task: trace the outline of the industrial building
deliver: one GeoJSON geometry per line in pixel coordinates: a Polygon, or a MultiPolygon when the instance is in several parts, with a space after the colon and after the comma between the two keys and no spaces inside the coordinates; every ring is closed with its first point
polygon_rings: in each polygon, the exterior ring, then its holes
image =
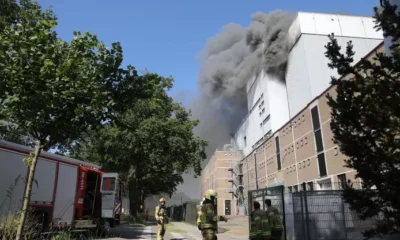
{"type": "Polygon", "coordinates": [[[275,185],[285,185],[287,191],[298,191],[302,183],[306,182],[309,188],[335,188],[332,183],[355,178],[355,170],[344,168],[344,158],[332,140],[333,135],[330,128],[330,110],[327,104],[326,94],[335,95],[335,89],[330,86],[331,76],[339,77],[336,72],[328,67],[328,60],[325,56],[325,46],[329,40],[327,35],[333,33],[344,50],[347,42],[352,41],[356,54],[353,59],[356,64],[362,57],[372,57],[374,51],[384,51],[383,42],[383,33],[374,29],[374,19],[369,17],[299,12],[288,32],[290,45],[290,49],[285,79],[281,79],[266,72],[262,71],[247,83],[247,89],[248,112],[234,136],[231,144],[232,162],[230,166],[223,166],[226,170],[217,171],[216,167],[223,167],[215,163],[226,159],[224,153],[217,150],[202,173],[202,191],[211,187],[217,190],[220,197],[223,196],[218,205],[218,214],[225,214],[225,201],[236,202],[238,212],[231,213],[241,215],[245,214],[246,194],[248,190],[275,185]],[[226,179],[223,185],[220,179],[226,179]],[[219,186],[225,186],[220,188],[216,187],[217,181],[219,186]],[[225,194],[230,191],[230,195],[225,194]]]}

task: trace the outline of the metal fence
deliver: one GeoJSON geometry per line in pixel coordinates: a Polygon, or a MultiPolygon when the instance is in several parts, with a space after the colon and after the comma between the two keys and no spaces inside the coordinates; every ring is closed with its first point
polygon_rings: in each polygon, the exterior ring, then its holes
{"type": "MultiPolygon", "coordinates": [[[[286,223],[285,214],[283,214],[287,211],[285,211],[284,190],[285,190],[284,186],[276,186],[274,187],[266,188],[258,190],[252,190],[248,192],[248,208],[251,212],[254,211],[253,205],[255,201],[256,202],[260,203],[262,211],[263,210],[267,210],[265,204],[265,200],[269,199],[270,201],[271,199],[271,205],[276,208],[277,208],[281,216],[282,223],[286,223]]],[[[287,239],[286,234],[286,224],[283,224],[284,230],[282,235],[282,239],[287,239]]],[[[251,219],[249,216],[249,229],[251,229],[251,219]]]]}
{"type": "Polygon", "coordinates": [[[186,202],[179,206],[175,205],[168,207],[167,208],[167,214],[169,218],[175,221],[182,221],[193,224],[196,224],[197,216],[197,207],[196,203],[192,202],[186,202]]]}
{"type": "MultiPolygon", "coordinates": [[[[363,234],[364,231],[373,227],[377,219],[373,219],[361,220],[355,212],[351,210],[349,205],[345,202],[342,196],[342,190],[315,190],[303,184],[298,188],[302,191],[292,192],[285,192],[284,186],[266,188],[257,190],[248,191],[249,206],[249,210],[253,210],[253,202],[258,201],[261,205],[263,210],[265,210],[265,200],[270,199],[273,206],[279,210],[284,228],[282,236],[282,240],[359,240],[364,239],[363,234]]],[[[249,218],[249,228],[251,227],[249,218]]]]}

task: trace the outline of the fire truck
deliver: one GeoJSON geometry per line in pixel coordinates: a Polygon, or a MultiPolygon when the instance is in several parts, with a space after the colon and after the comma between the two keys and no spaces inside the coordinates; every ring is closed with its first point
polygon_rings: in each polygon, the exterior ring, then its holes
{"type": "MultiPolygon", "coordinates": [[[[42,152],[38,160],[33,182],[30,205],[35,214],[40,217],[42,231],[63,229],[76,230],[92,230],[101,231],[103,235],[107,235],[110,227],[119,222],[122,199],[122,185],[117,173],[104,173],[98,165],[47,152],[42,152]],[[110,214],[110,208],[113,203],[114,211],[110,214]]],[[[0,218],[21,209],[28,171],[23,161],[33,149],[28,147],[1,140],[0,142],[0,218]]]]}

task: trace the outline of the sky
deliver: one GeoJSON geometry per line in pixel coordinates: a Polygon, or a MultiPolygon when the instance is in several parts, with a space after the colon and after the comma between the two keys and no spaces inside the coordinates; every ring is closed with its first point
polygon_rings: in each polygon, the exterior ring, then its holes
{"type": "MultiPolygon", "coordinates": [[[[196,58],[204,46],[208,38],[213,36],[220,32],[223,26],[232,22],[247,26],[250,22],[252,14],[259,11],[267,13],[273,10],[280,9],[291,12],[303,11],[308,12],[341,13],[369,16],[373,15],[373,7],[379,4],[379,0],[281,0],[277,1],[269,0],[201,0],[194,1],[172,0],[44,0],[38,2],[45,8],[52,6],[59,20],[57,31],[60,37],[65,40],[71,40],[73,31],[90,32],[96,34],[107,46],[114,42],[121,42],[124,52],[124,65],[131,64],[139,70],[147,70],[166,76],[173,76],[176,82],[170,94],[187,107],[197,91],[197,77],[199,70],[199,63],[196,58]]],[[[198,181],[187,179],[186,183],[177,190],[183,191],[188,195],[199,199],[200,186],[196,186],[198,181]]]]}

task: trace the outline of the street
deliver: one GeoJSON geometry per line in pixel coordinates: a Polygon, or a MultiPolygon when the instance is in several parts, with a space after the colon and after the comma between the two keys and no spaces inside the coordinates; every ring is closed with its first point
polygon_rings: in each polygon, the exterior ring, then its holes
{"type": "MultiPolygon", "coordinates": [[[[131,226],[128,224],[119,226],[112,229],[110,236],[107,240],[114,240],[129,239],[142,240],[157,239],[157,226],[154,222],[150,222],[145,226],[131,226]]],[[[247,227],[248,225],[247,218],[234,218],[225,223],[219,223],[219,230],[218,239],[223,240],[231,240],[248,239],[248,234],[247,227]]],[[[173,222],[167,225],[167,230],[165,235],[164,240],[201,240],[202,238],[200,231],[198,230],[196,226],[187,223],[181,222],[173,222]]]]}

